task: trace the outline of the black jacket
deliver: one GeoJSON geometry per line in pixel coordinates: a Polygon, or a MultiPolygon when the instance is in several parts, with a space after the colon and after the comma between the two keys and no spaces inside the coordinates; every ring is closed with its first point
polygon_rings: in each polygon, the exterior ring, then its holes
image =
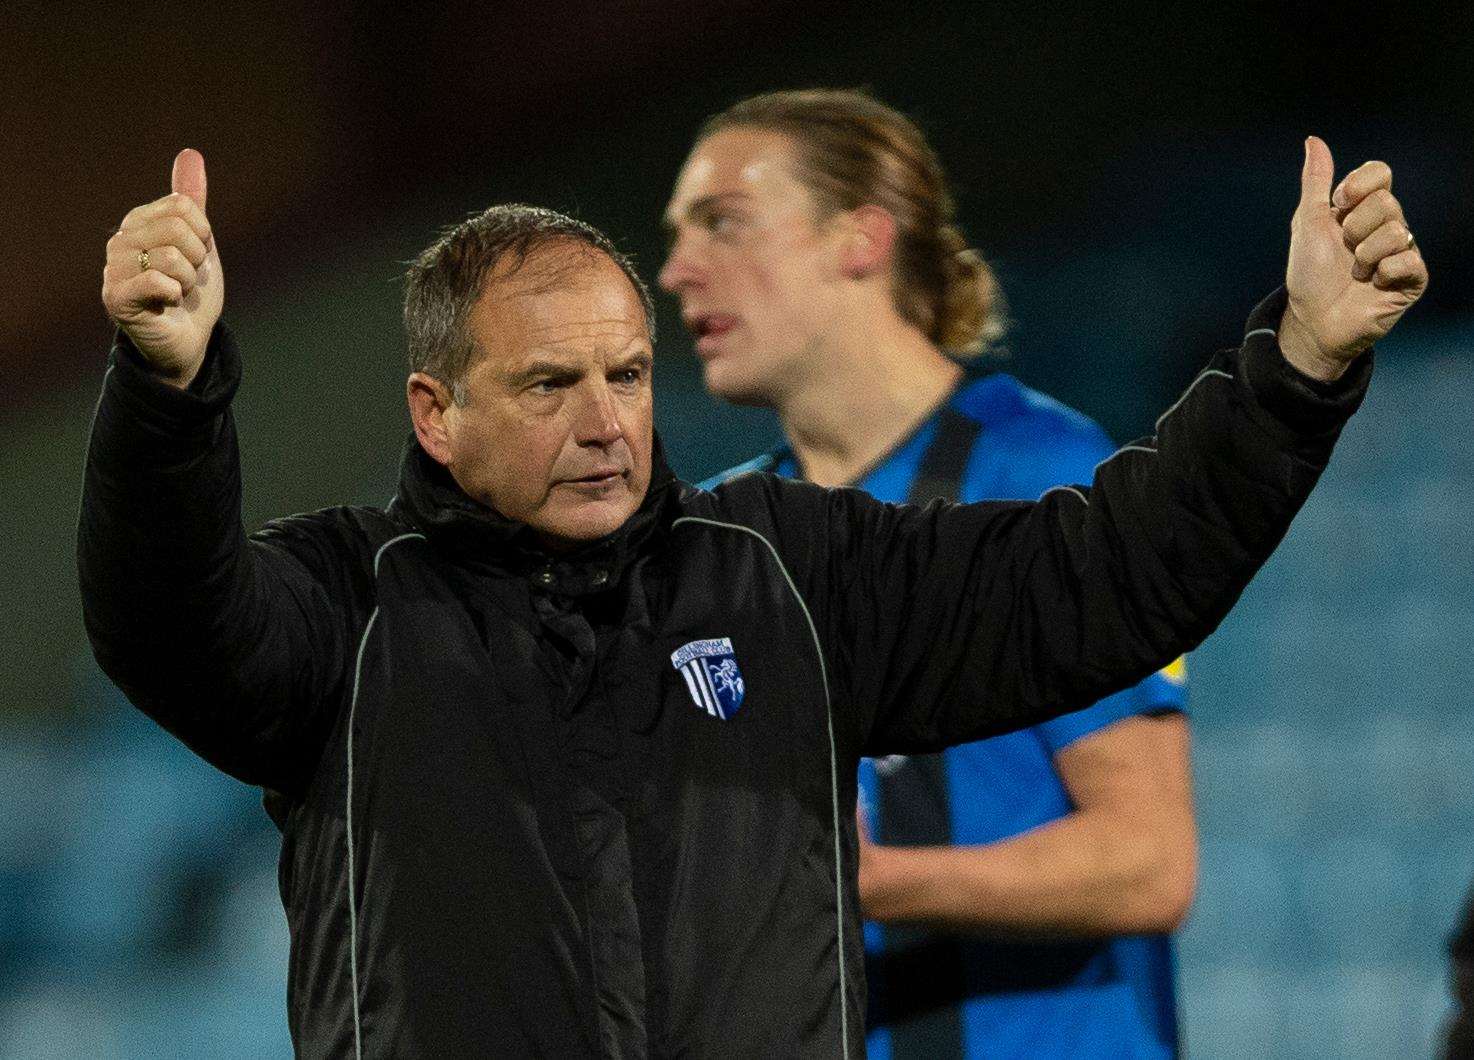
{"type": "Polygon", "coordinates": [[[1243,348],[1220,354],[1146,439],[1100,465],[1090,488],[1051,491],[1037,504],[886,506],[862,494],[753,474],[706,493],[672,479],[660,456],[646,503],[620,532],[573,555],[551,560],[519,528],[471,501],[413,444],[389,508],[338,508],[281,520],[248,537],[241,531],[239,466],[230,403],[241,369],[230,335],[218,329],[200,379],[184,393],[157,383],[125,340],[115,348],[90,442],[78,550],[87,624],[99,662],[136,704],[219,768],[269,790],[284,837],[279,881],[292,932],[288,1019],[302,1056],[862,1056],[863,961],[855,894],[855,771],[859,756],[929,751],[1036,723],[1134,683],[1205,638],[1280,540],[1365,388],[1369,357],[1334,387],[1310,385],[1282,361],[1273,338],[1283,296],[1260,307],[1243,348]]]}

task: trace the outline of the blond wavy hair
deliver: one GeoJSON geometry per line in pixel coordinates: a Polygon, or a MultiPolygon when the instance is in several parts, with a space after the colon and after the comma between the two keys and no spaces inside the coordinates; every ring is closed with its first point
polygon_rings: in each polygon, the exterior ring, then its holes
{"type": "Polygon", "coordinates": [[[960,357],[976,356],[997,345],[1007,327],[1006,302],[992,269],[977,250],[970,247],[955,223],[955,203],[937,156],[913,121],[860,89],[809,89],[771,92],[745,99],[706,120],[699,140],[725,129],[751,128],[788,135],[797,149],[799,178],[814,196],[821,218],[864,205],[876,205],[891,213],[897,224],[894,295],[897,312],[943,350],[960,357]]]}

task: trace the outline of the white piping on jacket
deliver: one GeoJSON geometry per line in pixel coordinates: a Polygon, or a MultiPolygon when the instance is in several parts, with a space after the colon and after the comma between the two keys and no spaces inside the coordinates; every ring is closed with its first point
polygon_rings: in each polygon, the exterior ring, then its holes
{"type": "Polygon", "coordinates": [[[842,1056],[848,1058],[848,1019],[846,963],[844,940],[843,866],[842,862],[837,765],[832,703],[823,648],[811,614],[774,545],[761,533],[748,526],[693,516],[681,516],[672,521],[672,527],[690,523],[740,531],[757,538],[768,549],[800,607],[808,624],[818,657],[826,704],[831,780],[831,802],[833,819],[836,899],[836,932],[841,1010],[842,1056]]]}
{"type": "MultiPolygon", "coordinates": [[[[1233,376],[1229,373],[1219,369],[1209,368],[1200,373],[1172,406],[1157,418],[1154,424],[1154,432],[1159,431],[1163,422],[1183,404],[1200,382],[1207,378],[1214,376],[1232,380],[1233,376]]],[[[1258,330],[1250,334],[1259,334],[1258,330]]]]}
{"type": "MultiPolygon", "coordinates": [[[[354,883],[355,878],[353,828],[353,773],[354,724],[363,660],[369,636],[375,624],[380,609],[376,604],[364,628],[356,657],[353,688],[348,717],[346,739],[347,748],[346,763],[345,827],[347,854],[347,887],[350,922],[350,967],[355,1055],[356,1060],[363,1060],[357,949],[357,910],[354,883]]],[[[409,539],[426,539],[422,533],[410,532],[394,537],[380,546],[373,559],[373,571],[376,587],[380,560],[384,552],[393,545],[409,539]]]]}
{"type": "Polygon", "coordinates": [[[1079,498],[1084,504],[1089,505],[1089,501],[1086,495],[1079,489],[1074,486],[1066,485],[1060,485],[1049,488],[1040,495],[1040,499],[1052,492],[1061,491],[1067,492],[1072,494],[1079,498]]]}
{"type": "MultiPolygon", "coordinates": [[[[1214,376],[1230,380],[1234,378],[1232,374],[1219,369],[1210,368],[1203,371],[1197,376],[1172,406],[1157,418],[1154,425],[1154,432],[1159,432],[1164,421],[1182,405],[1201,381],[1214,376]]],[[[1095,465],[1096,472],[1102,466],[1123,453],[1133,451],[1142,452],[1155,455],[1159,451],[1153,446],[1130,444],[1123,446],[1095,465]]]]}
{"type": "MultiPolygon", "coordinates": [[[[1208,377],[1215,376],[1233,380],[1233,375],[1220,369],[1206,369],[1198,375],[1172,406],[1155,421],[1154,431],[1159,432],[1164,421],[1179,408],[1200,382],[1208,377]]],[[[1134,444],[1122,446],[1095,465],[1096,472],[1102,466],[1123,453],[1134,451],[1155,455],[1159,452],[1155,446],[1134,444]]],[[[1058,485],[1045,490],[1040,497],[1056,491],[1064,491],[1072,493],[1089,507],[1089,500],[1086,494],[1076,487],[1068,485],[1058,485]]],[[[1267,331],[1273,335],[1272,329],[1260,329],[1250,333],[1250,337],[1267,331]]]]}

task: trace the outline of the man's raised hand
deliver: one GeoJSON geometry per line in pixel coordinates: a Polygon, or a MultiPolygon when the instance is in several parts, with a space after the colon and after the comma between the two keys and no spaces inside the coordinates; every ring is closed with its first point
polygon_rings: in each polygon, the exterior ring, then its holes
{"type": "Polygon", "coordinates": [[[1391,192],[1392,172],[1384,162],[1371,161],[1350,172],[1332,192],[1334,165],[1329,148],[1318,137],[1307,138],[1300,201],[1294,214],[1286,283],[1290,299],[1279,326],[1279,342],[1286,359],[1304,374],[1326,381],[1338,378],[1353,359],[1383,337],[1427,288],[1428,270],[1405,222],[1401,206],[1391,192]]]}
{"type": "Polygon", "coordinates": [[[223,271],[205,212],[206,178],[204,159],[198,151],[186,148],[175,157],[171,180],[171,194],[130,211],[115,234],[107,242],[101,299],[110,317],[124,330],[159,376],[177,387],[187,387],[200,369],[211,332],[223,309],[223,271]]]}

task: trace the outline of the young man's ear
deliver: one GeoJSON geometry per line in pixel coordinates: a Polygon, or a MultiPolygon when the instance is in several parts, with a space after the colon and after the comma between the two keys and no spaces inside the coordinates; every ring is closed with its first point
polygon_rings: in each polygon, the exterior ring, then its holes
{"type": "Polygon", "coordinates": [[[449,465],[451,457],[450,437],[446,417],[453,404],[451,389],[439,380],[423,372],[414,372],[407,379],[406,390],[408,407],[417,439],[422,449],[441,465],[449,465]]]}
{"type": "Polygon", "coordinates": [[[867,204],[850,211],[845,218],[847,230],[841,249],[840,268],[847,277],[859,279],[881,272],[889,272],[892,262],[896,237],[896,222],[890,212],[881,207],[867,204]]]}

